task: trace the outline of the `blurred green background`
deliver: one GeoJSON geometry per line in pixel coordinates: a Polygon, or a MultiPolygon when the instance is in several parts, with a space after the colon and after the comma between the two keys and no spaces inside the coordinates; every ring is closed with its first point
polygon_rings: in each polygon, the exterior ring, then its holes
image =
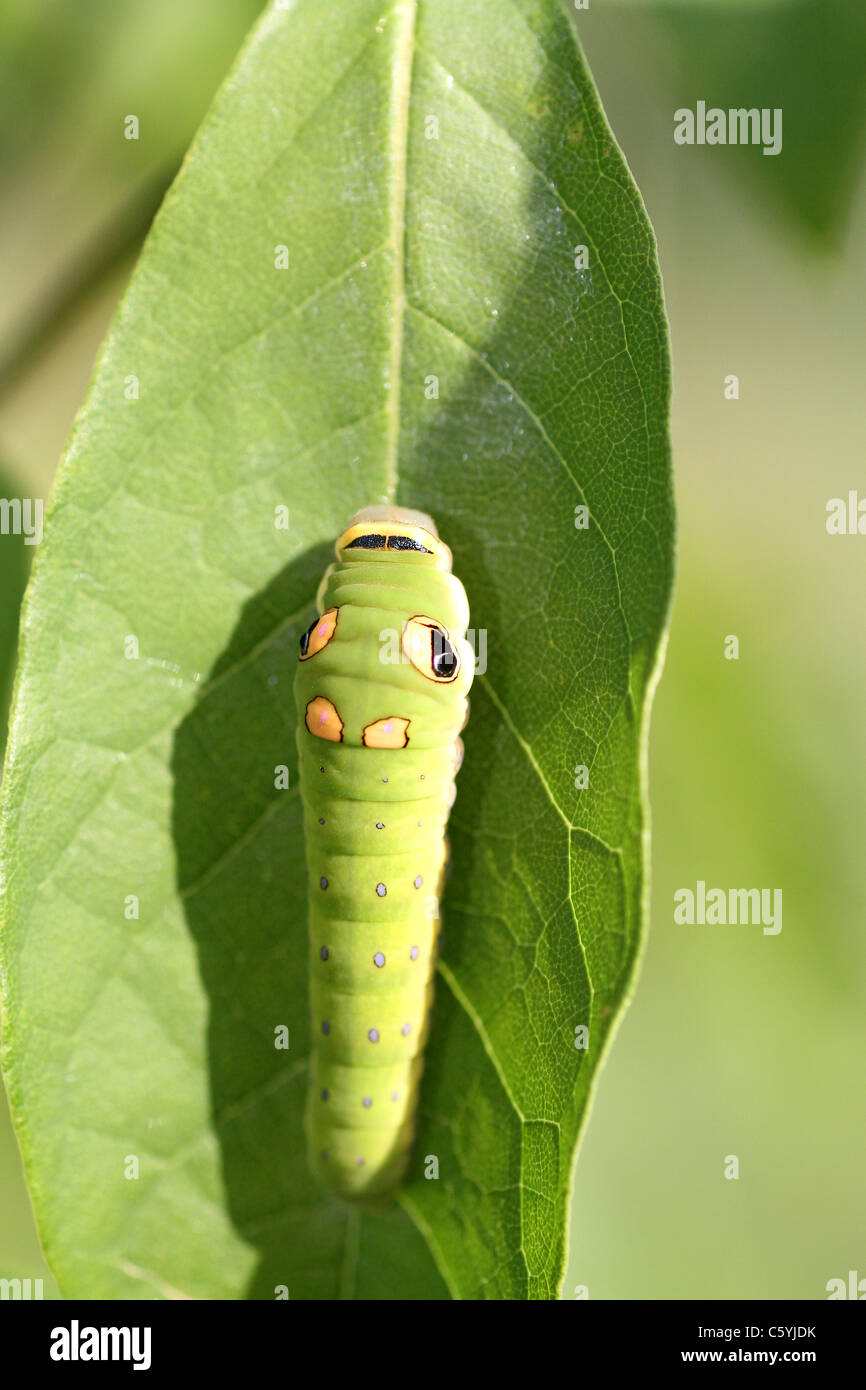
{"type": "MultiPolygon", "coordinates": [[[[576,21],[610,121],[635,175],[656,230],[671,325],[675,383],[673,433],[679,512],[679,575],[667,667],[657,695],[651,743],[653,866],[651,926],[642,975],[603,1074],[577,1168],[566,1299],[585,1285],[590,1298],[825,1298],[828,1279],[866,1272],[864,1045],[866,1041],[866,886],[863,875],[866,658],[862,621],[866,537],[827,535],[826,502],[866,485],[864,466],[866,239],[866,9],[859,0],[609,0],[591,5],[576,21]],[[674,109],[696,103],[784,109],[784,147],[775,159],[755,148],[679,147],[673,143],[674,109]],[[675,926],[672,895],[704,878],[709,886],[782,888],[785,924],[777,937],[755,926],[675,926]],[[725,377],[739,376],[740,400],[725,399],[725,377]],[[739,637],[739,661],[724,659],[727,635],[739,637]],[[725,1179],[726,1156],[738,1156],[740,1178],[725,1179]]],[[[6,213],[0,228],[0,494],[46,495],[97,350],[161,194],[259,6],[252,0],[151,0],[137,5],[98,0],[8,0],[0,21],[0,168],[6,213]],[[121,138],[126,115],[139,115],[141,139],[121,138]]],[[[46,1276],[6,1109],[0,1113],[0,1276],[46,1276]]],[[[29,553],[18,539],[0,537],[0,693],[8,683],[15,615],[29,553]]]]}

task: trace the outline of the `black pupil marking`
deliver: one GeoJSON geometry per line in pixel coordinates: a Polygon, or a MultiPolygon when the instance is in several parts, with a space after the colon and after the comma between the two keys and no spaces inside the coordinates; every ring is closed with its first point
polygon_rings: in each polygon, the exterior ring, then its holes
{"type": "Polygon", "coordinates": [[[433,628],[431,632],[431,667],[434,675],[441,678],[453,676],[458,668],[458,657],[447,636],[441,629],[433,628]]]}
{"type": "Polygon", "coordinates": [[[414,550],[429,554],[433,553],[428,548],[424,546],[419,542],[409,537],[401,535],[395,535],[388,538],[388,548],[399,550],[414,550]]]}
{"type": "Polygon", "coordinates": [[[393,535],[387,536],[378,532],[357,537],[347,545],[345,549],[359,548],[375,550],[379,549],[410,550],[428,554],[434,553],[419,542],[408,536],[402,535],[393,535]]]}
{"type": "Polygon", "coordinates": [[[307,654],[310,638],[320,619],[316,618],[306,631],[301,637],[299,643],[300,654],[303,656],[307,654]]]}

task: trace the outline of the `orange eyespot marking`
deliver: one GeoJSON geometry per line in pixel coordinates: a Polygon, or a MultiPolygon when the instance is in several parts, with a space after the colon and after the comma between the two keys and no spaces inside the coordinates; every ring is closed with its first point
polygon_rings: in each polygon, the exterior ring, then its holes
{"type": "Polygon", "coordinates": [[[311,658],[324,648],[331,640],[336,630],[339,610],[335,607],[329,610],[314,621],[300,639],[299,648],[299,659],[303,661],[311,658]]]}
{"type": "Polygon", "coordinates": [[[418,615],[405,622],[403,633],[403,652],[405,657],[422,675],[438,684],[449,683],[456,679],[460,669],[460,657],[446,629],[429,617],[418,615]]]}
{"type": "Polygon", "coordinates": [[[376,721],[364,727],[362,738],[363,744],[368,747],[379,748],[403,748],[409,743],[408,729],[411,722],[407,719],[395,716],[391,716],[376,721]]]}
{"type": "Polygon", "coordinates": [[[344,724],[332,702],[321,696],[312,699],[307,703],[305,720],[307,729],[315,736],[329,741],[342,742],[344,724]]]}

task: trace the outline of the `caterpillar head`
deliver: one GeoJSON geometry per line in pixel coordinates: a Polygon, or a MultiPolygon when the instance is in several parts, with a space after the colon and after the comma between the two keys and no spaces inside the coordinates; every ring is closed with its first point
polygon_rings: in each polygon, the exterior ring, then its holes
{"type": "Polygon", "coordinates": [[[296,695],[309,732],[324,741],[381,749],[452,747],[465,719],[475,657],[465,637],[469,614],[465,590],[451,570],[451,552],[439,538],[435,522],[424,513],[396,507],[372,507],[355,514],[336,543],[336,559],[321,582],[317,604],[319,615],[300,638],[296,695]]]}
{"type": "Polygon", "coordinates": [[[430,516],[417,510],[393,506],[376,506],[363,509],[355,514],[336,543],[337,560],[344,563],[364,559],[408,561],[440,570],[451,571],[452,557],[450,549],[440,540],[435,523],[430,516]]]}

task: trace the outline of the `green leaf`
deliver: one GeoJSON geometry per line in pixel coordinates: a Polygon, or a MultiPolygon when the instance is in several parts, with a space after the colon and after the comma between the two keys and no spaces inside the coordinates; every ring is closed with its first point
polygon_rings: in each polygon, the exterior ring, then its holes
{"type": "Polygon", "coordinates": [[[159,216],[104,352],[57,485],[29,599],[3,815],[5,1065],[45,1248],[64,1293],[92,1297],[272,1297],[280,1285],[294,1298],[556,1297],[573,1154],[600,1059],[634,977],[642,924],[643,761],[648,705],[668,607],[672,562],[667,339],[653,239],[637,192],[607,129],[565,13],[553,0],[374,2],[304,2],[267,12],[218,100],[159,216]],[[358,1216],[316,1189],[306,1170],[301,1122],[306,1081],[305,876],[297,791],[274,791],[274,768],[295,765],[294,658],[333,539],[354,509],[389,497],[433,513],[453,550],[488,657],[476,682],[451,836],[445,940],[414,1160],[399,1206],[358,1216]],[[278,1026],[290,1028],[290,1051],[274,1049],[278,1026]],[[587,503],[590,528],[576,529],[575,508],[587,503]],[[282,505],[291,508],[288,533],[273,524],[282,505]],[[588,269],[574,268],[578,245],[589,247],[588,269]],[[580,764],[590,767],[588,790],[575,789],[580,764]],[[589,1049],[575,1047],[578,1026],[589,1026],[589,1049]]]}

